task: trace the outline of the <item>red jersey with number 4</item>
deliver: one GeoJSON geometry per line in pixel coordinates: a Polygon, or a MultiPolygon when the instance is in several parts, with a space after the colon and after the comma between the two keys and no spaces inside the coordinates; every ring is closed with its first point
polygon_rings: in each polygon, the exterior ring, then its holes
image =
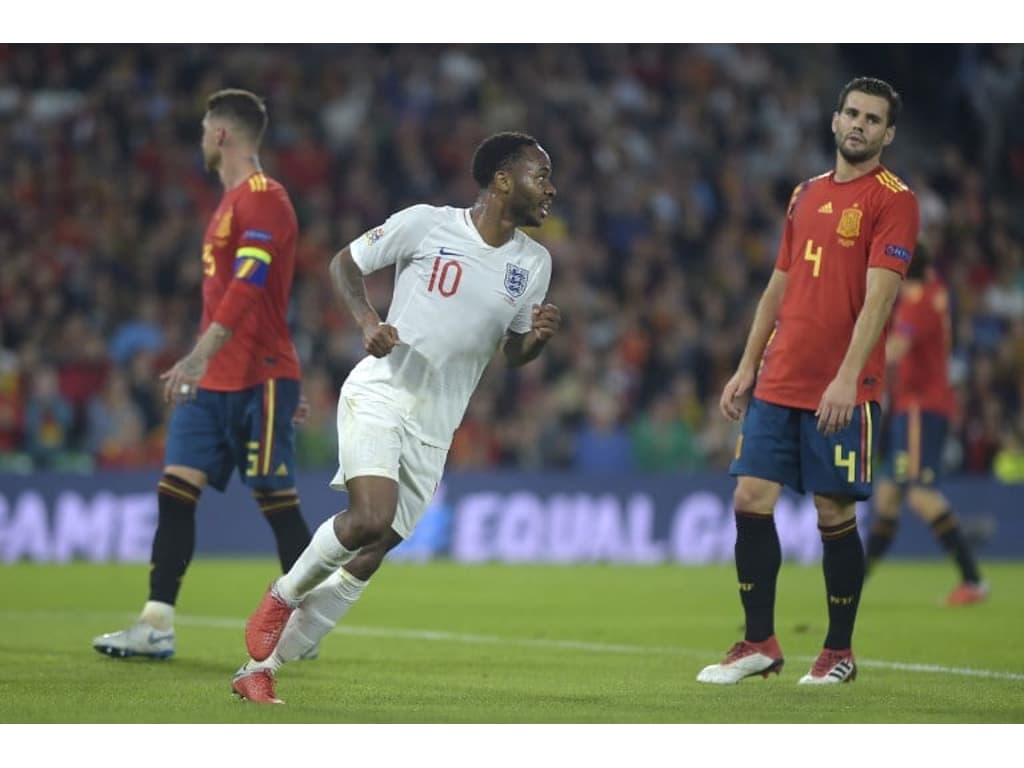
{"type": "MultiPolygon", "coordinates": [[[[837,183],[832,172],[798,184],[791,197],[775,267],[787,274],[787,284],[774,330],[763,355],[754,393],[759,399],[784,406],[816,410],[827,387],[835,377],[849,346],[855,324],[865,300],[868,268],[884,268],[906,275],[918,236],[919,214],[916,198],[901,180],[881,165],[853,182],[837,183]]],[[[859,377],[857,403],[881,400],[884,386],[884,330],[859,377]]]]}
{"type": "Polygon", "coordinates": [[[254,386],[272,378],[301,379],[300,366],[286,320],[295,263],[297,220],[287,192],[280,183],[260,173],[255,173],[236,187],[226,191],[205,232],[202,257],[204,271],[201,334],[214,320],[232,330],[232,336],[211,360],[199,386],[212,390],[237,391],[254,386]]]}
{"type": "Polygon", "coordinates": [[[949,296],[946,286],[937,278],[923,282],[913,281],[904,285],[896,308],[890,333],[906,337],[909,343],[908,351],[899,361],[892,383],[892,409],[895,414],[917,409],[940,413],[951,419],[954,408],[954,396],[949,381],[948,368],[951,340],[951,326],[949,296]]]}

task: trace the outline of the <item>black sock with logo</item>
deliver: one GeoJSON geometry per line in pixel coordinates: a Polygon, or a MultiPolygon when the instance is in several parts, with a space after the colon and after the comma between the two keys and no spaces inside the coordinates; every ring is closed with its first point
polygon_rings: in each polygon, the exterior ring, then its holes
{"type": "Polygon", "coordinates": [[[828,604],[829,628],[824,644],[825,649],[843,650],[851,648],[854,625],[865,576],[865,559],[863,546],[857,529],[856,518],[835,526],[827,527],[819,526],[823,543],[823,568],[828,604]]]}
{"type": "Polygon", "coordinates": [[[782,562],[781,548],[773,516],[735,510],[737,534],[734,551],[740,598],[745,612],[745,640],[752,642],[762,642],[774,634],[774,612],[777,578],[782,562]]]}
{"type": "Polygon", "coordinates": [[[175,605],[181,582],[193,555],[195,546],[195,512],[201,489],[176,476],[164,474],[158,483],[158,523],[152,546],[149,600],[175,605]]]}

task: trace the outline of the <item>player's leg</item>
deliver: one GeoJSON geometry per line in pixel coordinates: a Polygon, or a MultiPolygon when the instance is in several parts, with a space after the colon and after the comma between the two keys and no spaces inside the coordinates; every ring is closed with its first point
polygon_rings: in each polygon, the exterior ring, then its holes
{"type": "Polygon", "coordinates": [[[905,494],[908,470],[910,465],[909,418],[907,413],[896,413],[891,416],[888,428],[883,436],[886,447],[886,458],[875,484],[872,514],[866,548],[866,575],[889,550],[899,529],[899,518],[905,494]]]}
{"type": "MultiPolygon", "coordinates": [[[[315,587],[337,569],[353,560],[362,549],[382,542],[388,538],[398,505],[399,487],[395,479],[385,475],[367,474],[348,477],[346,483],[349,496],[349,509],[339,513],[318,527],[310,544],[300,556],[292,568],[277,581],[274,590],[285,602],[295,606],[315,587]]],[[[352,469],[352,471],[391,472],[387,468],[352,469]]],[[[348,466],[356,466],[352,461],[348,466]]]]}
{"type": "Polygon", "coordinates": [[[275,669],[285,662],[299,659],[320,641],[339,622],[362,595],[369,583],[371,577],[380,566],[386,553],[401,543],[402,538],[391,529],[386,537],[370,545],[362,547],[357,555],[347,564],[333,573],[306,596],[291,616],[274,651],[268,661],[274,664],[275,669]]]}
{"type": "MultiPolygon", "coordinates": [[[[276,672],[285,663],[299,658],[324,637],[360,597],[388,552],[411,535],[433,497],[442,476],[447,450],[425,444],[414,436],[405,435],[399,470],[399,498],[392,524],[383,536],[360,547],[355,557],[309,592],[291,614],[272,653],[263,662],[251,658],[237,671],[231,686],[237,695],[256,702],[271,703],[278,701],[273,691],[276,672]]],[[[354,481],[367,478],[352,478],[348,485],[359,485],[354,481]]],[[[349,466],[354,463],[349,456],[349,466]]]]}
{"type": "MultiPolygon", "coordinates": [[[[294,564],[311,540],[311,534],[301,511],[297,489],[293,487],[281,491],[259,490],[254,491],[254,496],[275,537],[277,551],[283,574],[287,572],[294,564]]],[[[316,645],[309,647],[303,657],[307,659],[316,659],[320,653],[316,645]]]]}
{"type": "Polygon", "coordinates": [[[903,499],[903,490],[897,482],[890,478],[885,478],[877,484],[874,494],[874,507],[867,541],[865,570],[866,574],[886,555],[899,529],[899,516],[903,499]]]}
{"type": "Polygon", "coordinates": [[[361,548],[358,554],[345,566],[334,572],[308,593],[288,618],[273,652],[262,662],[250,657],[233,676],[231,687],[234,694],[240,698],[257,703],[282,703],[275,693],[277,672],[284,663],[305,657],[334,627],[363,593],[373,572],[378,568],[385,554],[403,540],[393,530],[384,540],[361,548]],[[354,576],[350,569],[363,577],[354,576]]]}
{"type": "Polygon", "coordinates": [[[199,390],[194,400],[178,404],[172,412],[168,425],[165,453],[165,466],[157,487],[158,520],[151,551],[151,567],[149,575],[149,595],[137,622],[129,628],[94,638],[93,645],[97,651],[118,658],[137,656],[166,659],[175,653],[174,616],[178,593],[195,549],[196,505],[206,483],[223,490],[231,473],[231,459],[223,438],[223,394],[199,390]]]}
{"type": "Polygon", "coordinates": [[[310,531],[301,511],[300,501],[295,485],[295,467],[296,463],[294,415],[299,404],[300,382],[290,379],[270,379],[243,392],[231,393],[233,414],[238,413],[239,428],[233,429],[233,450],[238,459],[239,476],[251,490],[274,535],[282,572],[287,572],[310,542],[310,531]]]}
{"type": "Polygon", "coordinates": [[[447,454],[447,449],[426,445],[416,437],[406,434],[399,469],[399,486],[397,511],[389,528],[375,540],[360,547],[356,556],[307,595],[292,615],[271,657],[281,663],[298,658],[323,637],[338,622],[361,595],[388,552],[410,536],[429,505],[440,481],[447,454]]]}
{"type": "Polygon", "coordinates": [[[697,677],[699,682],[730,684],[756,674],[766,675],[781,670],[784,659],[773,629],[777,578],[782,562],[781,548],[773,514],[783,483],[800,490],[799,457],[799,417],[797,411],[753,399],[747,412],[730,471],[738,480],[733,496],[737,536],[734,550],[740,597],[745,617],[745,634],[743,640],[733,645],[722,662],[704,668],[697,677]]]}
{"type": "Polygon", "coordinates": [[[246,644],[252,658],[261,662],[271,654],[291,613],[311,591],[340,567],[354,558],[361,547],[381,542],[389,536],[398,506],[399,490],[398,479],[404,432],[401,414],[386,403],[360,403],[343,395],[339,400],[338,415],[339,441],[339,469],[331,486],[348,490],[349,508],[324,522],[315,532],[310,543],[289,571],[273,583],[246,625],[246,644]]]}
{"type": "Polygon", "coordinates": [[[841,683],[855,680],[857,670],[852,647],[852,636],[866,571],[863,549],[857,528],[855,501],[851,498],[815,494],[814,499],[818,514],[818,523],[823,545],[822,565],[824,576],[828,613],[828,628],[822,650],[810,670],[799,682],[805,684],[841,683]]]}
{"type": "Polygon", "coordinates": [[[734,554],[740,597],[745,617],[745,640],[756,643],[765,641],[774,634],[774,610],[777,576],[782,562],[781,549],[773,514],[775,505],[781,492],[781,485],[776,482],[748,476],[739,476],[734,493],[735,522],[737,531],[734,554]]]}
{"type": "Polygon", "coordinates": [[[890,548],[899,530],[899,518],[905,495],[909,462],[909,421],[906,412],[891,415],[889,426],[883,437],[887,447],[885,460],[881,466],[874,493],[872,515],[866,547],[866,576],[870,573],[875,564],[883,558],[890,548]]]}
{"type": "Polygon", "coordinates": [[[173,629],[174,609],[183,579],[195,551],[196,508],[201,491],[207,482],[206,472],[180,464],[168,464],[158,484],[158,522],[151,550],[150,588],[149,597],[140,619],[162,630],[173,629]]]}
{"type": "Polygon", "coordinates": [[[934,488],[912,486],[908,493],[908,505],[917,516],[928,524],[933,535],[941,547],[953,558],[960,575],[960,582],[946,598],[947,605],[965,605],[984,601],[989,595],[989,587],[983,579],[974,553],[964,535],[957,516],[944,494],[934,488]]]}
{"type": "Polygon", "coordinates": [[[326,636],[362,595],[372,576],[380,566],[387,552],[401,543],[402,538],[392,529],[383,539],[361,548],[356,556],[344,566],[331,574],[306,595],[291,614],[272,653],[262,663],[250,658],[243,670],[267,668],[275,673],[284,663],[300,659],[326,636]]]}
{"type": "Polygon", "coordinates": [[[277,553],[283,573],[288,571],[311,541],[311,533],[302,513],[297,489],[293,487],[278,491],[259,490],[254,492],[254,496],[275,537],[277,553]]]}
{"type": "Polygon", "coordinates": [[[806,414],[802,425],[803,441],[803,479],[805,487],[813,493],[823,545],[823,567],[829,622],[822,650],[808,674],[801,678],[800,683],[823,684],[853,681],[857,672],[852,646],[852,636],[865,576],[865,554],[857,528],[856,502],[870,498],[872,489],[873,455],[877,438],[876,429],[880,409],[876,403],[866,403],[855,408],[851,423],[843,430],[827,437],[818,431],[814,414],[806,414]]]}
{"type": "Polygon", "coordinates": [[[957,516],[946,497],[938,488],[942,467],[942,452],[948,429],[948,421],[943,415],[931,412],[918,412],[919,428],[919,458],[912,466],[911,485],[906,499],[912,512],[928,525],[938,543],[954,560],[960,573],[960,582],[946,599],[949,605],[972,604],[988,598],[988,587],[982,579],[975,556],[963,533],[957,516]]]}

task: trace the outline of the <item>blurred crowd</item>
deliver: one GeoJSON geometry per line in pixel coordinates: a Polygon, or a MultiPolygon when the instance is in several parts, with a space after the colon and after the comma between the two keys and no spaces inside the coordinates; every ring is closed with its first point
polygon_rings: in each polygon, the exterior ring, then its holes
{"type": "MultiPolygon", "coordinates": [[[[887,77],[905,97],[905,111],[884,162],[916,191],[921,206],[923,234],[954,294],[955,354],[951,362],[959,408],[947,449],[948,470],[1024,481],[1024,219],[1018,215],[1024,183],[1024,46],[572,45],[402,45],[363,46],[0,45],[0,471],[159,467],[167,412],[157,378],[194,343],[201,313],[201,235],[222,191],[216,178],[204,172],[198,147],[206,95],[222,87],[244,87],[266,97],[271,120],[261,156],[265,171],[286,184],[298,212],[300,241],[291,320],[312,413],[298,434],[301,466],[330,468],[336,461],[334,412],[338,387],[362,353],[360,334],[325,280],[327,262],[339,248],[398,209],[416,202],[470,206],[477,195],[468,167],[476,144],[494,130],[524,130],[538,137],[552,158],[559,195],[553,216],[534,234],[551,249],[555,269],[549,300],[560,306],[565,325],[538,362],[510,371],[497,358],[487,370],[450,452],[449,469],[512,467],[584,471],[725,469],[738,429],[718,413],[717,396],[739,357],[758,297],[772,269],[786,201],[796,182],[831,169],[834,153],[828,124],[839,89],[851,76],[887,77]]],[[[370,296],[383,312],[390,298],[390,273],[369,277],[370,296]]]]}

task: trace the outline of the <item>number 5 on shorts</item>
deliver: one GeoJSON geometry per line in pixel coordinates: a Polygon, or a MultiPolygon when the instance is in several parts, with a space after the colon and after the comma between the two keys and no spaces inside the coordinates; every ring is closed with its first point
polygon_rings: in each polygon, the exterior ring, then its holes
{"type": "Polygon", "coordinates": [[[258,441],[249,441],[247,444],[247,460],[246,477],[256,477],[259,473],[259,461],[260,445],[258,441]]]}

